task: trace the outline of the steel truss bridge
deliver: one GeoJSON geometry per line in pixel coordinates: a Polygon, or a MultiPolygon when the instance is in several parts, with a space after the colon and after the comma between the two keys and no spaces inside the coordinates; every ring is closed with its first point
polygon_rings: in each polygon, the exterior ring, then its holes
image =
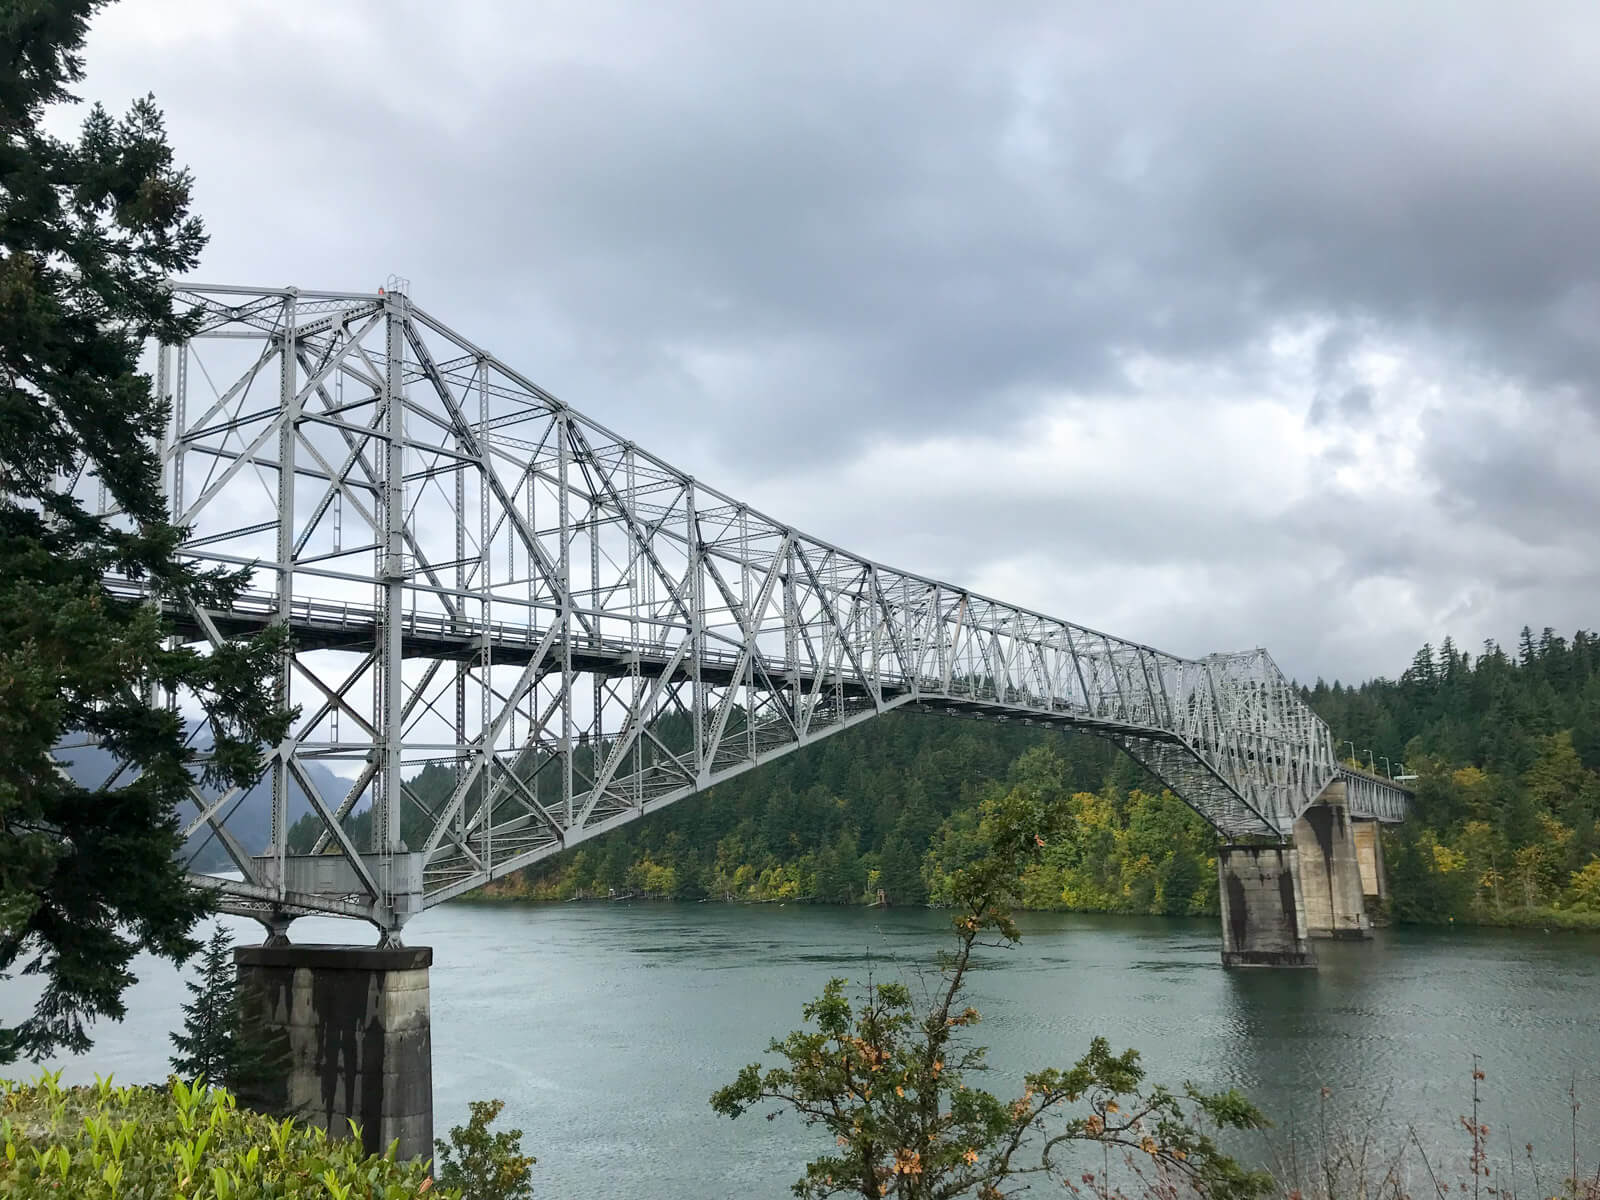
{"type": "MultiPolygon", "coordinates": [[[[202,646],[283,623],[294,635],[280,684],[301,715],[253,790],[195,788],[183,820],[193,848],[221,846],[232,869],[197,874],[230,908],[278,928],[309,912],[367,919],[392,940],[410,916],[850,726],[900,708],[1080,730],[1112,740],[1229,839],[1287,836],[1295,819],[1342,777],[1353,815],[1400,820],[1408,794],[1398,786],[1339,765],[1329,731],[1262,650],[1187,659],[873,562],[793,529],[704,484],[575,411],[410,301],[403,287],[358,294],[176,283],[178,301],[203,315],[192,341],[155,348],[157,385],[173,406],[164,459],[170,509],[189,532],[183,553],[202,563],[256,567],[251,592],[229,611],[172,611],[176,639],[202,646]],[[316,833],[290,850],[290,813],[308,807],[316,833]],[[247,844],[243,826],[270,827],[265,844],[247,844]]],[[[208,734],[191,697],[165,697],[191,715],[202,758],[208,734]]]]}

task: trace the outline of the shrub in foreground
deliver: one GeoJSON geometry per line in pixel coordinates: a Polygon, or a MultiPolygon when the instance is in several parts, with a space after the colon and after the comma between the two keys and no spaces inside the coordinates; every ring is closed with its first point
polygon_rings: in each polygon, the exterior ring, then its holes
{"type": "Polygon", "coordinates": [[[521,1151],[522,1130],[516,1129],[490,1133],[489,1127],[504,1108],[503,1101],[495,1099],[469,1102],[469,1125],[452,1127],[449,1142],[436,1139],[438,1174],[441,1184],[460,1191],[463,1200],[532,1200],[530,1170],[537,1160],[521,1151]]]}
{"type": "Polygon", "coordinates": [[[280,1121],[239,1108],[230,1092],[171,1080],[166,1087],[112,1087],[107,1079],[89,1087],[61,1088],[58,1075],[45,1074],[34,1085],[2,1081],[0,1196],[22,1200],[71,1197],[75,1200],[139,1200],[182,1196],[192,1200],[406,1200],[422,1195],[460,1200],[454,1188],[432,1188],[427,1160],[395,1161],[393,1145],[384,1156],[365,1156],[359,1139],[329,1140],[321,1130],[288,1120],[280,1121]]]}
{"type": "Polygon", "coordinates": [[[1026,1074],[1024,1092],[1009,1101],[963,1081],[987,1068],[984,1049],[967,1040],[980,1015],[962,1000],[975,949],[1013,947],[1021,935],[1010,914],[1026,871],[1060,828],[1061,808],[1030,787],[985,799],[971,859],[950,873],[956,949],[942,959],[942,980],[921,976],[922,1004],[908,983],[867,981],[861,1000],[852,1005],[843,980],[835,979],[802,1011],[809,1025],[768,1046],[781,1065],[750,1064],[711,1098],[713,1109],[731,1118],[762,1109],[770,1119],[787,1110],[832,1135],[833,1149],[810,1161],[791,1191],[803,1200],[856,1194],[869,1200],[953,1200],[957,1197],[997,1200],[1050,1180],[1077,1198],[1153,1200],[1261,1200],[1273,1187],[1267,1173],[1249,1170],[1220,1149],[1211,1129],[1260,1129],[1266,1120],[1241,1094],[1148,1086],[1135,1050],[1116,1055],[1097,1037],[1086,1056],[1068,1069],[1049,1067],[1026,1074]]]}

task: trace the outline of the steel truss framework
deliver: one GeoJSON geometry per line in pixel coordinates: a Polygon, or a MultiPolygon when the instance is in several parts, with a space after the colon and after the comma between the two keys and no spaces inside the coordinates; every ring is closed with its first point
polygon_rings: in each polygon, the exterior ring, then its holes
{"type": "MultiPolygon", "coordinates": [[[[179,301],[203,312],[203,327],[188,344],[157,348],[157,382],[174,409],[165,460],[171,510],[190,531],[184,552],[201,562],[256,566],[252,591],[232,610],[174,612],[177,637],[202,646],[281,622],[294,632],[280,683],[302,715],[268,760],[269,788],[195,791],[185,830],[225,850],[234,870],[203,876],[231,908],[276,924],[312,911],[367,919],[392,938],[411,915],[856,723],[899,708],[1080,729],[1116,742],[1227,837],[1280,836],[1340,773],[1329,732],[1262,650],[1189,660],[863,559],[763,516],[587,419],[411,302],[401,289],[359,294],[176,284],[179,301]],[[267,845],[244,845],[239,813],[265,793],[272,812],[267,845]],[[289,853],[290,812],[307,804],[319,831],[309,853],[289,853]],[[358,846],[351,817],[370,809],[370,832],[358,846]]],[[[1364,777],[1348,789],[1354,813],[1394,821],[1405,813],[1401,788],[1364,777]]]]}

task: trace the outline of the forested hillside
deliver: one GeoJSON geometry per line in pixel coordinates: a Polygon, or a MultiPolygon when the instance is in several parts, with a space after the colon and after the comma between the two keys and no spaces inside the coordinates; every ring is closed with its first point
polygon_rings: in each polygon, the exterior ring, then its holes
{"type": "Polygon", "coordinates": [[[1475,659],[1445,639],[1437,651],[1425,645],[1398,681],[1377,680],[1352,688],[1319,684],[1306,694],[1341,739],[1354,739],[1357,749],[1394,747],[1418,777],[1414,819],[1392,832],[1387,846],[1395,916],[1411,920],[1515,920],[1561,913],[1600,915],[1600,656],[1600,637],[1580,631],[1569,642],[1548,628],[1537,638],[1525,627],[1513,655],[1488,642],[1475,659]]]}
{"type": "MultiPolygon", "coordinates": [[[[862,903],[879,895],[894,905],[938,902],[948,868],[965,854],[977,800],[987,788],[1022,786],[1044,790],[1072,809],[1072,833],[1048,850],[1026,889],[1033,907],[1142,913],[1201,913],[1215,910],[1214,838],[1208,827],[1125,758],[1095,738],[916,714],[894,714],[846,732],[502,882],[494,894],[555,899],[579,895],[862,903]]],[[[1550,631],[1536,639],[1525,630],[1514,655],[1490,643],[1475,659],[1445,641],[1437,651],[1425,646],[1396,682],[1382,679],[1351,687],[1319,682],[1304,693],[1343,744],[1350,739],[1364,760],[1368,747],[1419,774],[1415,819],[1389,834],[1394,915],[1401,920],[1503,920],[1600,912],[1600,640],[1580,631],[1570,642],[1550,631]]]]}

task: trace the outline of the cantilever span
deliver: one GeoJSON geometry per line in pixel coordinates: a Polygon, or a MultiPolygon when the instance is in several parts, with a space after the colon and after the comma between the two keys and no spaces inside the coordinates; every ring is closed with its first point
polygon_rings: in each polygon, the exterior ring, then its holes
{"type": "Polygon", "coordinates": [[[1341,777],[1354,814],[1396,821],[1405,812],[1402,788],[1341,769],[1328,730],[1262,650],[1187,659],[881,564],[801,533],[711,488],[575,411],[411,302],[402,290],[363,294],[177,284],[177,297],[202,315],[191,341],[155,349],[158,386],[173,404],[164,465],[171,509],[190,531],[183,551],[200,562],[256,566],[251,591],[230,611],[174,612],[177,636],[201,644],[282,622],[294,633],[281,678],[301,717],[268,762],[266,786],[249,792],[196,789],[184,820],[198,854],[224,850],[232,870],[206,876],[231,907],[276,924],[311,911],[365,918],[391,934],[416,912],[863,720],[901,707],[1080,729],[1115,741],[1228,838],[1286,838],[1295,820],[1341,777]],[[289,825],[302,809],[320,832],[290,847],[289,825]],[[371,838],[357,846],[346,818],[371,808],[371,838]],[[245,820],[250,805],[267,807],[267,820],[245,820]]]}

